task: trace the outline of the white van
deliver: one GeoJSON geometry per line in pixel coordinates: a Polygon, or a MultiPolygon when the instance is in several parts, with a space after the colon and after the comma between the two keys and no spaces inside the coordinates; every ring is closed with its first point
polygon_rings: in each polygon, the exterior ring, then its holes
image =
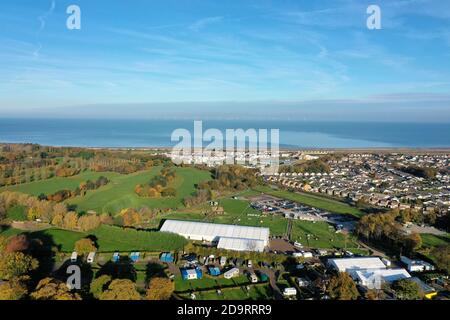
{"type": "Polygon", "coordinates": [[[91,264],[92,262],[93,264],[94,260],[96,254],[95,252],[91,252],[89,254],[88,253],[87,262],[91,264]]]}
{"type": "Polygon", "coordinates": [[[77,256],[78,258],[77,252],[73,252],[70,259],[71,262],[77,262],[77,256]]]}

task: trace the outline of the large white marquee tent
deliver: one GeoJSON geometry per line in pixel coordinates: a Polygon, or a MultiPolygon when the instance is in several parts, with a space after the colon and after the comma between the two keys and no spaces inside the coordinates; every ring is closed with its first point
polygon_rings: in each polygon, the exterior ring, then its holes
{"type": "Polygon", "coordinates": [[[217,242],[219,247],[224,249],[242,251],[261,251],[269,244],[269,229],[267,228],[246,226],[219,224],[199,222],[174,220],[166,220],[159,231],[171,232],[178,234],[188,239],[212,242],[217,242]]]}

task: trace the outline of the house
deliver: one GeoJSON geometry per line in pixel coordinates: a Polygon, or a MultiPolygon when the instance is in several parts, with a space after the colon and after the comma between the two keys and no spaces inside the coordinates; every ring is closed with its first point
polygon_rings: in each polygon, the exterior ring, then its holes
{"type": "Polygon", "coordinates": [[[409,258],[405,256],[401,256],[400,259],[406,266],[406,267],[409,272],[416,272],[431,271],[435,269],[433,265],[422,260],[414,260],[409,258]]]}

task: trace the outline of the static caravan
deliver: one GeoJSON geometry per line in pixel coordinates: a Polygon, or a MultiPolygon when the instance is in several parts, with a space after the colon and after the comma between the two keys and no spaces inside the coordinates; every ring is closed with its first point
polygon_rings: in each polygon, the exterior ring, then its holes
{"type": "Polygon", "coordinates": [[[296,288],[292,287],[288,287],[283,290],[283,295],[286,296],[294,296],[298,293],[297,292],[296,288]]]}
{"type": "Polygon", "coordinates": [[[71,256],[71,262],[77,262],[77,256],[78,258],[77,252],[73,252],[71,256]]]}
{"type": "Polygon", "coordinates": [[[221,256],[223,257],[220,257],[220,264],[221,266],[225,266],[227,261],[227,258],[225,256],[221,256]]]}
{"type": "Polygon", "coordinates": [[[233,268],[224,273],[224,278],[229,279],[233,278],[234,277],[239,275],[239,269],[237,268],[233,268]]]}
{"type": "Polygon", "coordinates": [[[251,282],[252,283],[256,283],[258,282],[258,278],[255,273],[250,273],[249,278],[251,282]]]}
{"type": "Polygon", "coordinates": [[[96,253],[95,252],[91,252],[88,254],[87,261],[89,263],[93,263],[95,258],[96,253]]]}

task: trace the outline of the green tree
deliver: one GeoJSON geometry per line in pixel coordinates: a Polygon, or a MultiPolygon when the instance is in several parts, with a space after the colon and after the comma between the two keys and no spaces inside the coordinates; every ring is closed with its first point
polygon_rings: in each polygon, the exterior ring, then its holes
{"type": "Polygon", "coordinates": [[[450,246],[446,245],[435,247],[431,250],[431,256],[435,259],[433,259],[436,264],[439,270],[440,269],[446,271],[449,275],[450,273],[450,246]]]}
{"type": "Polygon", "coordinates": [[[106,288],[107,286],[111,281],[111,277],[108,275],[103,275],[93,280],[90,286],[90,292],[96,299],[100,299],[100,297],[106,288]]]}
{"type": "Polygon", "coordinates": [[[130,280],[126,279],[114,279],[110,284],[107,289],[100,295],[100,300],[141,300],[141,297],[139,293],[136,289],[135,283],[130,280]]]}
{"type": "Polygon", "coordinates": [[[422,299],[424,294],[420,286],[420,285],[415,282],[408,279],[404,279],[397,281],[392,284],[392,288],[394,291],[398,299],[403,300],[415,300],[422,299]]]}
{"type": "Polygon", "coordinates": [[[327,292],[330,297],[335,300],[354,300],[358,298],[359,294],[355,284],[353,280],[348,273],[341,272],[336,275],[332,277],[327,288],[327,292]]]}

